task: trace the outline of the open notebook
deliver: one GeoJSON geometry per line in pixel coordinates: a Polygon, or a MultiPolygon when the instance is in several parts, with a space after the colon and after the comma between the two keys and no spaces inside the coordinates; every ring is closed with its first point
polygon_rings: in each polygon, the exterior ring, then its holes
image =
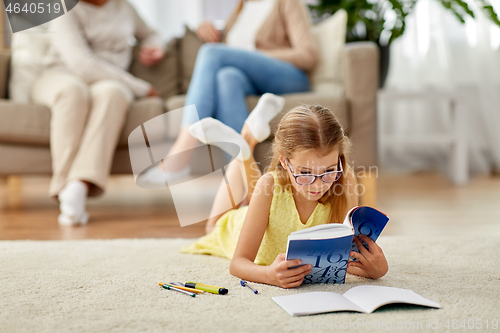
{"type": "Polygon", "coordinates": [[[366,313],[371,313],[380,307],[389,304],[395,304],[402,303],[436,308],[440,308],[440,305],[421,296],[410,290],[390,287],[365,285],[352,288],[342,295],[336,293],[323,291],[303,293],[298,294],[272,297],[272,299],[291,316],[299,316],[331,312],[344,311],[350,311],[366,313]]]}

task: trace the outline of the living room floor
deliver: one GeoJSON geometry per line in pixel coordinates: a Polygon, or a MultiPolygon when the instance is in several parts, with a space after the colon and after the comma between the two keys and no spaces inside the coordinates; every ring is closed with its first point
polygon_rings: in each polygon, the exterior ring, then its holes
{"type": "MultiPolygon", "coordinates": [[[[38,240],[97,239],[132,238],[173,238],[178,237],[195,238],[204,234],[204,222],[182,227],[179,224],[171,195],[168,190],[145,190],[136,186],[131,176],[115,176],[110,178],[109,189],[105,195],[99,199],[91,199],[88,206],[91,217],[88,226],[72,227],[60,227],[57,222],[58,210],[57,202],[46,195],[49,182],[49,177],[24,177],[22,181],[22,207],[17,209],[6,208],[7,195],[5,182],[0,184],[0,202],[4,204],[0,211],[0,240],[19,240],[23,239],[38,240]]],[[[457,235],[485,235],[500,234],[500,210],[498,206],[500,199],[500,177],[476,176],[466,186],[454,187],[442,174],[435,172],[426,172],[413,174],[394,174],[380,173],[378,181],[378,201],[377,208],[388,214],[391,219],[387,227],[384,231],[384,235],[413,235],[417,236],[436,235],[450,236],[457,235]]],[[[215,178],[206,180],[204,189],[195,194],[191,193],[185,195],[185,204],[210,207],[218,182],[215,178]]]]}

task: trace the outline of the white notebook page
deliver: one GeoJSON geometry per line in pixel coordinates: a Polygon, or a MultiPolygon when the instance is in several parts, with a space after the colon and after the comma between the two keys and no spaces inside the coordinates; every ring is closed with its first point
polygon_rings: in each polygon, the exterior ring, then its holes
{"type": "Polygon", "coordinates": [[[342,295],[331,292],[310,292],[299,294],[273,297],[272,299],[288,313],[292,316],[296,316],[319,313],[338,311],[354,311],[365,312],[360,307],[345,298],[342,295]]]}
{"type": "Polygon", "coordinates": [[[343,294],[344,297],[359,305],[365,312],[370,313],[376,309],[383,305],[395,303],[404,303],[428,306],[431,307],[440,308],[439,304],[431,301],[409,290],[397,288],[380,286],[370,286],[366,285],[352,288],[343,294]]]}

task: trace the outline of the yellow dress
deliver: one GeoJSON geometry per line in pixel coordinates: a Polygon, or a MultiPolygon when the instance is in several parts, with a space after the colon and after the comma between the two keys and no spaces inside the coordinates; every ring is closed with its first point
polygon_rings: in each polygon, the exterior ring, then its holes
{"type": "MultiPolygon", "coordinates": [[[[272,172],[275,181],[273,197],[270,209],[268,226],[267,227],[254,262],[260,265],[271,265],[274,261],[278,254],[286,252],[287,242],[287,238],[292,232],[327,223],[329,212],[329,205],[318,203],[315,209],[304,225],[298,214],[290,185],[284,192],[277,181],[276,173],[272,172]]],[[[244,206],[229,211],[219,218],[213,231],[197,240],[196,242],[181,249],[180,253],[203,254],[214,255],[231,259],[234,253],[242,226],[249,206],[244,206]]]]}

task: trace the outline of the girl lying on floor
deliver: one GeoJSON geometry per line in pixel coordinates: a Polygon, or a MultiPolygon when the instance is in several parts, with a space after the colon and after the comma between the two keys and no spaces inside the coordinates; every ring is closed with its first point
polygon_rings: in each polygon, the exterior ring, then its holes
{"type": "MultiPolygon", "coordinates": [[[[203,143],[217,145],[217,142],[232,142],[240,147],[241,153],[229,166],[226,174],[234,199],[242,196],[247,192],[246,200],[235,208],[208,219],[207,234],[194,243],[181,249],[182,253],[209,254],[230,258],[230,274],[245,280],[290,288],[301,285],[305,276],[311,272],[311,264],[289,269],[288,267],[299,265],[301,260],[286,260],[285,255],[288,235],[295,231],[326,223],[341,223],[349,209],[357,205],[358,201],[355,189],[356,179],[346,157],[350,143],[337,119],[331,111],[320,106],[300,106],[289,111],[280,122],[273,144],[273,156],[268,172],[262,176],[253,156],[253,151],[258,142],[254,137],[262,137],[261,132],[270,133],[269,121],[283,109],[284,99],[271,94],[265,94],[247,119],[240,134],[213,118],[206,118],[192,125],[189,130],[191,134],[203,143]]],[[[359,261],[349,261],[347,272],[353,274],[375,279],[384,276],[388,270],[388,264],[380,247],[368,237],[353,238],[361,250],[363,239],[368,245],[368,249],[359,253],[351,252],[351,256],[359,261]]],[[[227,201],[228,186],[222,182],[211,212],[221,211],[227,201]]]]}

